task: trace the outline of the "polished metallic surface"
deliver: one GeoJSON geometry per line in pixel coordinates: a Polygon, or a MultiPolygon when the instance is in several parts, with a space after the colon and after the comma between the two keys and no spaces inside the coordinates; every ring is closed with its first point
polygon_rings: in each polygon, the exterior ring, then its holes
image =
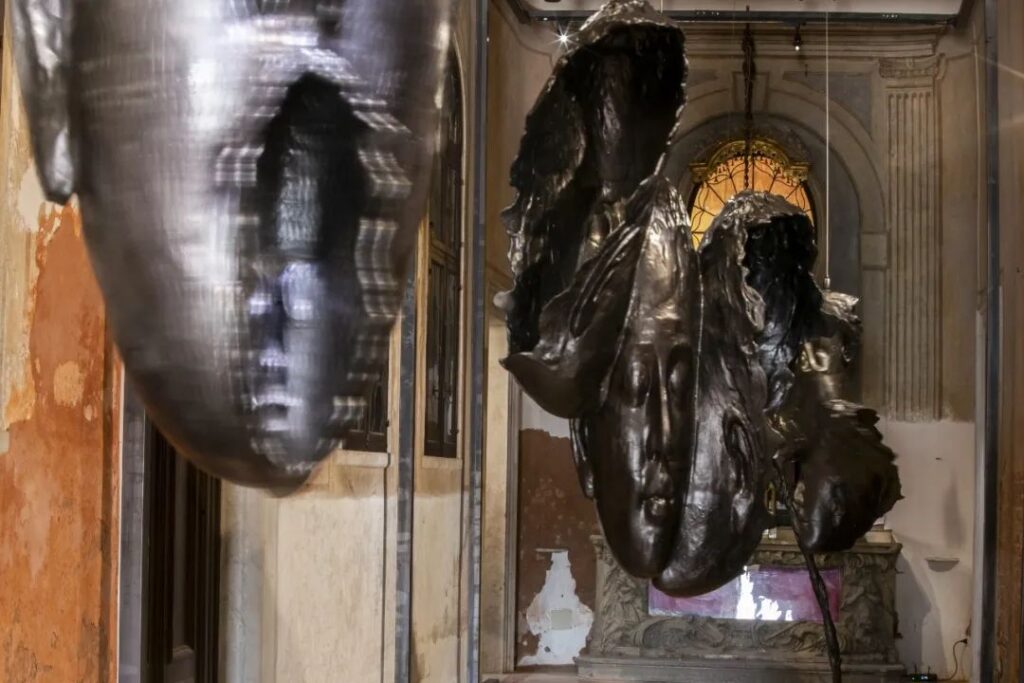
{"type": "Polygon", "coordinates": [[[834,291],[820,291],[812,276],[816,254],[813,225],[801,211],[775,196],[743,192],[729,201],[711,228],[730,222],[741,224],[746,235],[742,253],[746,282],[762,305],[758,353],[770,390],[767,413],[774,443],[773,457],[778,459],[794,497],[793,522],[804,546],[815,553],[848,549],[900,498],[900,485],[893,452],[885,446],[875,425],[879,419],[873,410],[847,400],[845,385],[848,366],[855,358],[861,330],[860,322],[853,310],[857,299],[834,291]]]}
{"type": "Polygon", "coordinates": [[[807,553],[851,547],[900,497],[893,453],[882,443],[873,411],[847,401],[842,386],[860,334],[852,297],[819,289],[812,275],[817,254],[814,229],[806,215],[778,196],[744,191],[730,200],[694,250],[685,201],[662,173],[662,159],[683,106],[686,69],[681,32],[642,2],[613,1],[579,30],[531,112],[511,177],[518,199],[504,213],[516,286],[497,300],[506,309],[511,353],[504,364],[534,401],[553,414],[570,419],[574,457],[584,492],[594,498],[608,546],[622,567],[676,596],[710,592],[741,573],[772,519],[764,501],[769,483],[791,492],[795,528],[807,553]]]}
{"type": "Polygon", "coordinates": [[[674,595],[697,595],[714,589],[739,575],[771,522],[765,504],[765,490],[771,474],[770,447],[765,410],[769,400],[770,379],[759,361],[764,331],[764,305],[745,277],[744,257],[750,207],[733,202],[728,204],[709,229],[701,243],[698,256],[701,266],[700,287],[685,294],[698,300],[701,317],[697,359],[698,381],[694,396],[686,398],[690,418],[695,420],[696,437],[683,496],[683,512],[669,561],[654,582],[661,590],[674,595]],[[740,210],[730,213],[731,205],[740,210]]]}
{"type": "MultiPolygon", "coordinates": [[[[593,491],[604,533],[624,568],[636,575],[656,576],[665,564],[680,522],[681,492],[685,491],[694,439],[692,400],[696,384],[695,361],[699,336],[698,299],[685,294],[699,290],[698,263],[689,233],[684,203],[676,190],[659,176],[645,182],[626,206],[626,221],[619,233],[639,228],[635,247],[623,257],[634,264],[632,281],[620,287],[613,280],[604,294],[629,302],[618,329],[600,342],[616,350],[610,368],[600,373],[607,376],[599,406],[571,422],[578,462],[593,473],[593,491]]],[[[580,292],[584,302],[589,292],[580,292]]]]}
{"type": "Polygon", "coordinates": [[[88,247],[126,370],[158,426],[182,452],[206,470],[238,483],[287,490],[299,485],[361,415],[364,388],[382,369],[424,200],[426,163],[435,143],[440,70],[448,39],[448,0],[91,0],[14,0],[13,8],[18,67],[40,175],[49,198],[61,202],[78,193],[88,247]]]}

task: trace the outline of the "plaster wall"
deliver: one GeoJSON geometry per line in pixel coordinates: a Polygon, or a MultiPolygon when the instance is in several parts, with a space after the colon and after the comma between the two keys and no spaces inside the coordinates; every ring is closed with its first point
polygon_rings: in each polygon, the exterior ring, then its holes
{"type": "Polygon", "coordinates": [[[75,202],[63,207],[45,203],[30,156],[28,131],[13,67],[11,42],[3,41],[0,99],[0,382],[0,622],[0,681],[115,681],[116,672],[116,568],[120,383],[119,366],[106,334],[104,310],[82,240],[80,216],[75,202]]]}
{"type": "MultiPolygon", "coordinates": [[[[823,216],[831,208],[834,230],[859,230],[856,241],[834,236],[833,245],[855,244],[856,253],[834,252],[833,257],[853,266],[847,278],[859,287],[865,328],[861,364],[863,399],[889,418],[880,426],[899,457],[905,498],[885,520],[904,546],[897,596],[901,621],[900,655],[905,664],[949,676],[955,669],[951,647],[968,632],[973,581],[975,432],[975,338],[981,292],[978,245],[985,218],[983,198],[979,4],[962,28],[834,27],[831,61],[832,179],[849,177],[857,220],[850,224],[835,191],[831,207],[824,204],[824,36],[819,27],[805,27],[803,54],[793,54],[791,28],[758,27],[758,82],[755,89],[755,117],[773,119],[800,132],[812,166],[811,188],[823,216]],[[923,152],[915,156],[892,123],[893,107],[911,90],[923,107],[912,114],[933,131],[913,144],[923,152]],[[901,253],[928,255],[930,269],[910,278],[897,277],[901,253]],[[919,188],[914,203],[901,199],[902,188],[919,188]],[[930,277],[927,291],[916,289],[922,276],[930,277]],[[956,563],[928,562],[926,558],[957,559],[956,563]],[[928,363],[906,359],[927,353],[928,363]]],[[[537,654],[526,613],[543,586],[550,562],[535,551],[550,546],[551,511],[536,501],[549,494],[559,509],[577,509],[585,520],[587,507],[571,469],[567,425],[523,397],[519,457],[517,656],[537,654]]],[[[557,56],[552,26],[519,24],[500,3],[493,3],[488,187],[489,259],[502,259],[505,243],[497,212],[513,200],[507,178],[526,114],[557,56]]],[[[740,27],[687,25],[690,84],[680,139],[723,117],[742,108],[742,61],[739,49],[740,27]]],[[[594,607],[580,576],[590,562],[581,537],[563,540],[582,605],[594,607]]],[[[686,160],[673,159],[684,180],[686,160]]],[[[971,657],[958,648],[960,663],[971,657]]]]}
{"type": "Polygon", "coordinates": [[[222,494],[222,651],[221,680],[232,682],[382,680],[391,663],[391,635],[385,638],[387,596],[386,571],[387,471],[374,459],[346,459],[341,453],[321,469],[315,480],[296,496],[277,500],[262,492],[225,484],[222,494]]]}
{"type": "MultiPolygon", "coordinates": [[[[956,667],[952,650],[955,643],[968,636],[972,611],[974,527],[975,431],[972,423],[946,421],[927,423],[890,422],[879,424],[889,446],[898,453],[904,498],[884,519],[903,547],[897,570],[896,596],[900,637],[897,647],[902,663],[912,670],[934,671],[944,678],[951,675],[956,667]]],[[[961,644],[957,649],[960,675],[970,674],[970,649],[961,644]]]]}

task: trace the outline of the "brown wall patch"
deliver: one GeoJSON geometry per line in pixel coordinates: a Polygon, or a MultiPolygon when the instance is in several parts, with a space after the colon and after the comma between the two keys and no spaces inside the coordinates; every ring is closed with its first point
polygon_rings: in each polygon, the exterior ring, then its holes
{"type": "Polygon", "coordinates": [[[552,561],[549,550],[566,549],[579,600],[588,607],[594,609],[596,586],[596,558],[590,537],[600,531],[593,503],[582,494],[572,458],[570,441],[539,430],[522,430],[520,440],[517,582],[517,636],[516,661],[535,653],[539,640],[528,630],[525,615],[531,603],[543,587],[552,561]]]}
{"type": "Polygon", "coordinates": [[[119,374],[109,368],[103,306],[81,239],[77,236],[78,210],[68,206],[54,212],[43,212],[36,238],[35,256],[39,274],[25,304],[32,311],[29,344],[34,410],[10,426],[10,449],[0,457],[0,580],[0,614],[4,615],[5,628],[0,640],[0,679],[7,681],[106,681],[114,679],[114,591],[116,470],[112,451],[118,441],[110,435],[114,420],[87,420],[83,405],[108,414],[114,407],[106,384],[119,374]]]}

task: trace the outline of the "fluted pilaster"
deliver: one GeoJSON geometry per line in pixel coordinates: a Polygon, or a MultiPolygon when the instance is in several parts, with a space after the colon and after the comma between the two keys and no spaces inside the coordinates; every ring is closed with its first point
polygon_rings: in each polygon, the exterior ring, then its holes
{"type": "Polygon", "coordinates": [[[935,83],[941,61],[934,57],[921,60],[881,60],[880,73],[886,83],[889,159],[887,222],[889,237],[889,255],[886,282],[886,353],[884,390],[887,412],[895,419],[916,420],[938,419],[941,409],[941,276],[941,229],[939,172],[940,154],[935,83]]]}

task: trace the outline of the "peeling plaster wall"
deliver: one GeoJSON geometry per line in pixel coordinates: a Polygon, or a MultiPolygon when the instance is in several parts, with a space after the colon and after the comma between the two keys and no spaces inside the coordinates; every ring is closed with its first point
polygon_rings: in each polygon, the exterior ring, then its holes
{"type": "Polygon", "coordinates": [[[592,624],[596,590],[596,557],[590,537],[600,529],[593,503],[582,494],[572,460],[569,440],[538,429],[524,429],[520,435],[517,588],[517,641],[516,662],[521,665],[572,665],[574,655],[579,654],[579,633],[586,637],[592,624]]]}
{"type": "Polygon", "coordinates": [[[582,602],[576,592],[576,582],[569,562],[567,549],[550,551],[550,566],[545,576],[543,588],[537,593],[525,612],[525,618],[530,634],[537,639],[536,653],[523,656],[519,661],[519,666],[559,665],[573,662],[585,647],[594,619],[594,611],[582,602]]]}
{"type": "Polygon", "coordinates": [[[0,648],[0,680],[13,683],[30,682],[114,681],[116,676],[116,569],[120,382],[119,364],[106,336],[103,307],[82,240],[78,206],[58,207],[44,202],[30,157],[27,128],[13,68],[10,41],[3,42],[0,106],[0,261],[2,305],[0,336],[0,397],[7,448],[0,456],[0,648]]]}

